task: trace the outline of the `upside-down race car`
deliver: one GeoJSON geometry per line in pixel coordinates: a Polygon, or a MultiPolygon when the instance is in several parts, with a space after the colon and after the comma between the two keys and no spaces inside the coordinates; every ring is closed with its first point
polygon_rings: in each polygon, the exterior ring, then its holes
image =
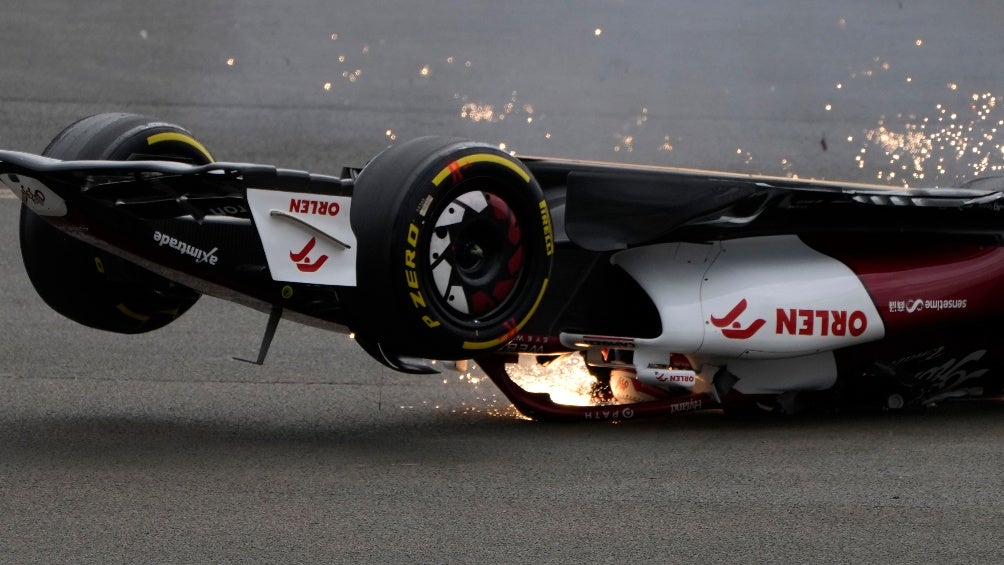
{"type": "Polygon", "coordinates": [[[998,395],[1003,391],[1000,320],[1003,313],[1002,178],[976,179],[957,189],[912,189],[538,158],[517,158],[488,145],[453,138],[425,137],[391,146],[361,168],[345,168],[337,178],[255,164],[214,162],[206,149],[181,127],[130,114],[100,114],[70,125],[39,155],[0,150],[0,181],[21,197],[20,238],[25,268],[39,295],[56,311],[87,326],[122,333],[153,331],[177,318],[206,293],[270,313],[258,361],[262,362],[281,317],[353,334],[365,351],[387,366],[409,373],[434,372],[428,359],[474,359],[522,413],[540,419],[621,419],[721,407],[767,406],[792,411],[811,399],[892,407],[922,406],[946,398],[998,395]],[[581,355],[603,391],[590,406],[568,406],[519,387],[506,371],[515,356],[530,356],[541,363],[562,355],[581,355]]]}

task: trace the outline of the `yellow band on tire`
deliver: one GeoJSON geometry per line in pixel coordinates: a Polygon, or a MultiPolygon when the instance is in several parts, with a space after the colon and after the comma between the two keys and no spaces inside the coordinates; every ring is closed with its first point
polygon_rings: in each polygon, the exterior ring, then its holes
{"type": "Polygon", "coordinates": [[[116,304],[116,309],[126,316],[139,321],[144,322],[150,319],[150,316],[138,313],[130,309],[123,303],[116,304]]]}
{"type": "Polygon", "coordinates": [[[205,147],[195,139],[187,135],[176,132],[163,132],[151,136],[147,138],[148,145],[151,146],[161,142],[166,142],[171,141],[183,143],[188,145],[199,151],[210,162],[214,162],[214,159],[205,147]]]}
{"type": "Polygon", "coordinates": [[[474,154],[462,157],[452,162],[433,178],[432,184],[437,187],[448,177],[452,175],[463,167],[476,163],[483,162],[489,162],[502,165],[508,168],[519,175],[525,182],[530,183],[530,175],[515,163],[505,157],[493,154],[483,153],[485,154],[474,154]]]}
{"type": "Polygon", "coordinates": [[[542,300],[548,285],[548,279],[544,279],[541,289],[533,305],[525,317],[513,328],[503,336],[493,340],[481,342],[474,342],[468,341],[463,343],[463,349],[486,349],[495,347],[501,345],[510,340],[522,329],[536,311],[542,300]]]}

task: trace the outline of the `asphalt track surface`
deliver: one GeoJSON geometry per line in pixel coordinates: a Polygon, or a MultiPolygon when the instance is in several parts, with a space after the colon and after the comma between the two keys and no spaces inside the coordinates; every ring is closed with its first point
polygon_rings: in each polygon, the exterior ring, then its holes
{"type": "MultiPolygon", "coordinates": [[[[232,361],[231,356],[254,356],[266,316],[207,297],[177,323],[151,335],[124,337],[85,329],[55,315],[36,297],[21,267],[17,238],[18,201],[0,194],[0,562],[669,562],[1000,563],[1004,558],[1004,418],[1000,401],[949,405],[924,413],[830,415],[776,419],[738,419],[711,411],[643,423],[552,425],[521,420],[491,385],[452,370],[434,378],[396,375],[369,359],[345,337],[283,322],[264,368],[232,361]]],[[[533,154],[910,185],[952,185],[1002,165],[999,98],[1004,95],[1004,10],[999,2],[880,1],[805,3],[583,1],[558,5],[527,2],[223,2],[91,2],[5,0],[0,6],[0,148],[38,152],[66,124],[91,113],[123,110],[154,115],[189,127],[218,157],[336,174],[343,164],[358,165],[394,140],[432,133],[475,138],[533,154]]]]}

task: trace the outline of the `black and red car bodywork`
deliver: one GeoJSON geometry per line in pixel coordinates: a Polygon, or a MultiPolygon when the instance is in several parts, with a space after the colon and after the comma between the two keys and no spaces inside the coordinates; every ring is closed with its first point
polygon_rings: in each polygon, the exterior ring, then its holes
{"type": "Polygon", "coordinates": [[[280,316],[355,335],[361,346],[380,362],[407,373],[432,371],[424,359],[475,359],[521,412],[544,419],[619,419],[759,402],[791,410],[811,395],[893,407],[922,405],[947,398],[998,395],[1002,390],[999,323],[1004,305],[1000,290],[1004,275],[999,178],[981,179],[961,188],[922,190],[539,158],[516,158],[489,146],[448,138],[422,138],[390,148],[359,169],[345,168],[337,178],[253,164],[218,163],[183,129],[147,118],[119,114],[95,116],[73,125],[47,148],[46,157],[0,151],[0,181],[22,196],[22,250],[31,280],[49,305],[81,323],[119,332],[149,331],[170,322],[205,293],[272,313],[260,361],[280,316]],[[620,385],[593,406],[565,406],[515,385],[505,364],[519,354],[545,359],[562,354],[582,355],[599,380],[620,385]]]}

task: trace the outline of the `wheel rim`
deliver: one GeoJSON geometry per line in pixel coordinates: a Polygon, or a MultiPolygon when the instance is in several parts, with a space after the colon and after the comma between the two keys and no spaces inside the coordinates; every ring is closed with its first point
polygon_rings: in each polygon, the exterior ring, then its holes
{"type": "Polygon", "coordinates": [[[438,295],[451,313],[461,319],[474,320],[489,317],[512,297],[523,272],[524,262],[524,246],[522,230],[513,209],[496,194],[479,189],[462,193],[442,208],[435,220],[435,227],[429,242],[429,266],[438,295]]]}

